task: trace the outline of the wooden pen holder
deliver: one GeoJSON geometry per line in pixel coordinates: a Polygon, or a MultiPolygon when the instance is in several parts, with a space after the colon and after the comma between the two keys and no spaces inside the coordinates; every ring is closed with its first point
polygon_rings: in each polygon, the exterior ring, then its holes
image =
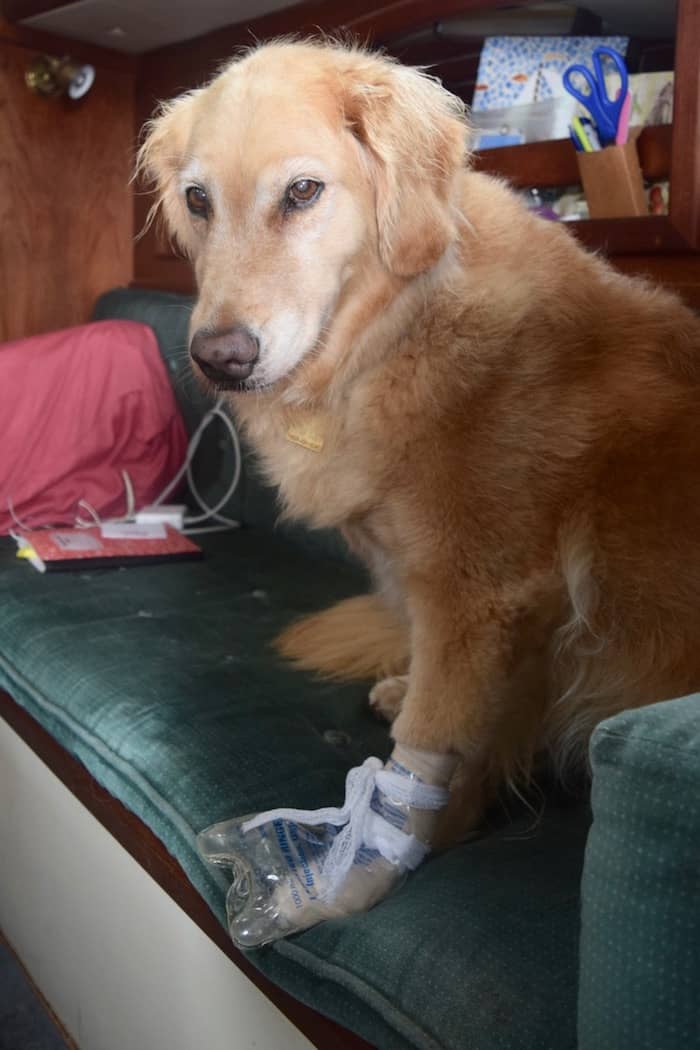
{"type": "Polygon", "coordinates": [[[612,145],[591,153],[577,152],[577,159],[583,187],[588,205],[590,218],[601,219],[648,215],[648,206],[635,138],[631,138],[623,145],[612,145]]]}

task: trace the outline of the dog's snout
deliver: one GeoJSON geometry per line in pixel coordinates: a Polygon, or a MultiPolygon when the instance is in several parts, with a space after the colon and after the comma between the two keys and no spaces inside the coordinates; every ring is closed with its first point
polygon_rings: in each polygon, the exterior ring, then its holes
{"type": "Polygon", "coordinates": [[[238,324],[228,329],[212,333],[201,329],[195,333],[190,346],[190,354],[207,377],[219,386],[230,387],[237,385],[251,375],[259,354],[259,341],[246,326],[238,324]]]}

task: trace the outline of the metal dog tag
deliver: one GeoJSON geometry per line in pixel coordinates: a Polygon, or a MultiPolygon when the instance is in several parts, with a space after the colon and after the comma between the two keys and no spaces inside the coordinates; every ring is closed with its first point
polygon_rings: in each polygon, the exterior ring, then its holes
{"type": "Polygon", "coordinates": [[[298,420],[290,424],[287,430],[286,437],[290,442],[297,444],[313,452],[320,452],[324,446],[323,421],[320,416],[311,416],[304,419],[298,420]]]}

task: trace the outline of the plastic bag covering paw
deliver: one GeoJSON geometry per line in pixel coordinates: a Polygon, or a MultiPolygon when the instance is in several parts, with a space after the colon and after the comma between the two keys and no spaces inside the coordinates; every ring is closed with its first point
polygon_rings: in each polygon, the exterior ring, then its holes
{"type": "Polygon", "coordinates": [[[378,758],[370,758],[347,774],[345,805],[314,810],[281,809],[215,824],[198,835],[198,850],[208,862],[230,869],[234,877],[226,901],[229,929],[234,943],[241,948],[253,948],[307,928],[323,920],[369,909],[387,895],[408,871],[418,867],[429,851],[429,836],[438,813],[448,802],[446,787],[425,783],[409,768],[392,757],[384,768],[378,758]]]}

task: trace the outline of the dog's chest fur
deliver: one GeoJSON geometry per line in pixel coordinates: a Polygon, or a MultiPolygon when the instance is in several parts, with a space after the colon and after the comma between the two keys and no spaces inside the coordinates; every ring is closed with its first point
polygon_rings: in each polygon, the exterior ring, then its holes
{"type": "Polygon", "coordinates": [[[267,478],[278,487],[284,514],[317,527],[341,527],[351,520],[361,519],[376,505],[380,495],[384,456],[378,454],[378,435],[371,421],[363,420],[361,412],[345,410],[341,412],[275,405],[254,407],[238,403],[234,409],[255,449],[267,478]]]}

